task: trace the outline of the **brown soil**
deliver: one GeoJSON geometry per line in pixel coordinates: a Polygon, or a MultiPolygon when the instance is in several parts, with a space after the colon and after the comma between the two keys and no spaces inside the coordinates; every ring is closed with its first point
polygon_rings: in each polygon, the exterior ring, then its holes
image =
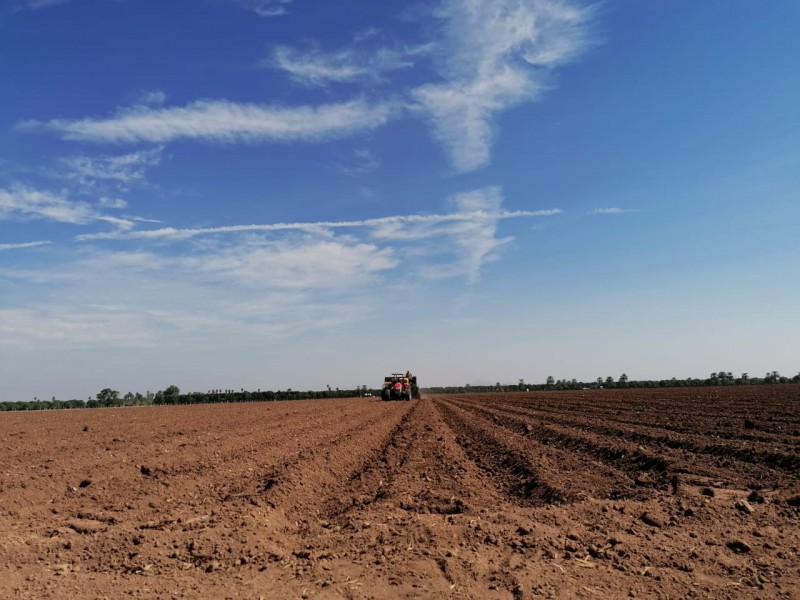
{"type": "Polygon", "coordinates": [[[637,390],[430,396],[417,401],[385,403],[371,399],[11,413],[0,415],[0,597],[31,598],[547,598],[796,598],[800,584],[800,385],[703,389],[637,390]]]}

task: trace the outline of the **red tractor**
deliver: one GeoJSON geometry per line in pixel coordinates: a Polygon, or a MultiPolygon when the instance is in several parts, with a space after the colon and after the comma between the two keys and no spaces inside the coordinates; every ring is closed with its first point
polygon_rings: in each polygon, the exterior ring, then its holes
{"type": "Polygon", "coordinates": [[[404,400],[408,401],[414,398],[419,398],[419,389],[418,391],[416,376],[412,376],[410,372],[404,373],[394,373],[390,376],[385,377],[382,393],[382,399],[386,401],[391,400],[404,400]]]}

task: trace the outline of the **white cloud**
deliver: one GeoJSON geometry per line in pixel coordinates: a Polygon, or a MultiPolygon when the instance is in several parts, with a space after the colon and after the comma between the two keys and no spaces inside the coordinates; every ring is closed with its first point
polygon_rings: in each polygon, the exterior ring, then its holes
{"type": "Polygon", "coordinates": [[[346,276],[326,259],[334,258],[345,267],[352,264],[358,266],[346,277],[355,277],[358,272],[372,273],[371,263],[358,263],[358,257],[372,255],[380,266],[387,268],[397,256],[382,253],[388,246],[399,247],[423,240],[432,240],[430,248],[403,249],[403,256],[437,255],[445,257],[434,264],[421,265],[421,272],[433,278],[462,276],[472,283],[479,280],[481,267],[497,257],[497,250],[513,238],[497,238],[497,230],[500,220],[549,216],[561,213],[560,208],[530,211],[510,211],[503,209],[500,187],[489,187],[458,195],[452,200],[456,211],[445,214],[400,215],[349,221],[325,221],[238,225],[199,228],[119,229],[115,231],[77,235],[76,239],[86,241],[115,239],[181,241],[204,236],[234,236],[247,233],[306,234],[302,245],[271,246],[266,249],[250,245],[244,256],[239,249],[207,261],[209,273],[225,267],[225,271],[255,281],[269,274],[277,280],[283,280],[281,272],[307,286],[309,280],[331,274],[334,279],[346,276]],[[347,230],[348,234],[360,240],[360,245],[341,247],[329,244],[335,230],[347,230]],[[321,269],[302,268],[292,263],[306,259],[312,264],[322,265],[321,269]],[[288,270],[281,271],[279,264],[288,265],[288,270]],[[308,241],[314,239],[320,240],[319,245],[308,241]]]}
{"type": "Polygon", "coordinates": [[[111,232],[77,235],[76,239],[84,241],[110,239],[149,239],[184,240],[200,236],[253,232],[300,231],[320,233],[331,229],[370,228],[386,238],[414,235],[429,236],[423,226],[445,223],[487,218],[498,220],[527,217],[540,217],[561,214],[561,209],[548,209],[532,211],[514,211],[500,210],[492,213],[482,209],[473,212],[442,214],[414,215],[400,215],[348,221],[325,221],[261,224],[223,226],[199,228],[178,228],[168,227],[157,229],[120,232],[111,232]],[[416,234],[412,231],[394,234],[392,232],[408,226],[415,226],[416,234]]]}
{"type": "Polygon", "coordinates": [[[34,10],[51,7],[69,2],[71,0],[11,0],[11,10],[14,12],[25,10],[34,10]]]}
{"type": "Polygon", "coordinates": [[[343,160],[339,167],[342,173],[352,177],[363,175],[376,169],[380,166],[380,162],[368,148],[363,148],[359,149],[354,149],[348,161],[343,160]]]}
{"type": "Polygon", "coordinates": [[[102,197],[98,200],[98,204],[100,207],[116,209],[123,209],[128,206],[127,201],[123,200],[125,199],[115,198],[102,197]]]}
{"type": "Polygon", "coordinates": [[[251,11],[262,17],[273,17],[287,14],[286,6],[292,2],[292,0],[231,0],[243,8],[251,11]]]}
{"type": "Polygon", "coordinates": [[[372,311],[372,303],[363,301],[379,275],[397,265],[392,249],[347,238],[333,239],[316,236],[297,235],[273,239],[248,236],[220,243],[194,244],[178,254],[166,253],[162,249],[113,252],[86,247],[77,252],[66,249],[61,263],[21,272],[0,265],[0,277],[26,281],[27,296],[16,299],[14,308],[0,308],[0,345],[18,348],[35,347],[46,341],[61,347],[143,347],[235,338],[247,344],[291,336],[310,330],[318,334],[365,318],[372,311]]]}
{"type": "Polygon", "coordinates": [[[251,239],[244,243],[231,245],[218,254],[186,259],[183,264],[213,277],[253,286],[287,289],[338,288],[362,284],[379,272],[393,268],[398,264],[390,248],[379,248],[372,244],[312,238],[277,240],[251,239]]]}
{"type": "Polygon", "coordinates": [[[398,49],[380,48],[372,52],[345,50],[333,53],[322,53],[315,49],[302,51],[286,46],[278,46],[274,50],[268,64],[287,73],[295,82],[310,86],[323,86],[330,82],[380,81],[384,73],[414,67],[413,57],[424,53],[431,47],[427,46],[398,49]]]}
{"type": "Polygon", "coordinates": [[[38,241],[18,243],[0,243],[0,251],[7,250],[20,249],[36,247],[53,244],[52,242],[47,240],[41,240],[43,241],[38,241]]]}
{"type": "Polygon", "coordinates": [[[478,282],[483,265],[496,259],[498,249],[514,239],[510,237],[497,238],[497,229],[501,219],[553,215],[562,212],[557,209],[538,211],[506,211],[502,209],[502,197],[500,187],[493,186],[460,194],[454,197],[452,201],[457,211],[448,216],[459,218],[443,219],[432,219],[413,224],[408,222],[382,224],[373,231],[373,236],[379,239],[390,239],[411,241],[432,240],[430,248],[416,247],[413,252],[434,255],[443,255],[445,259],[421,265],[420,272],[423,276],[434,279],[453,277],[465,277],[470,284],[478,282]]]}
{"type": "Polygon", "coordinates": [[[133,220],[105,215],[99,212],[86,202],[72,200],[62,194],[39,190],[20,185],[16,185],[8,189],[0,188],[0,220],[6,218],[29,219],[41,219],[64,223],[81,225],[96,221],[102,221],[110,223],[116,228],[124,230],[132,228],[134,224],[133,220]]]}
{"type": "Polygon", "coordinates": [[[350,102],[313,107],[309,106],[287,107],[237,103],[226,101],[198,101],[185,107],[155,108],[136,106],[118,112],[115,116],[105,119],[86,118],[78,120],[57,119],[46,122],[31,121],[19,124],[17,128],[28,129],[46,128],[60,132],[65,139],[104,142],[147,142],[162,143],[176,139],[189,138],[226,142],[317,140],[351,135],[360,131],[373,129],[387,122],[391,116],[393,107],[385,103],[370,105],[360,99],[350,102]]]}
{"type": "Polygon", "coordinates": [[[419,109],[426,113],[440,142],[448,152],[454,167],[463,172],[489,164],[494,119],[499,113],[517,104],[535,99],[545,88],[545,78],[548,71],[574,58],[587,44],[587,25],[590,14],[589,9],[576,7],[565,0],[487,0],[480,2],[464,2],[460,0],[446,0],[436,14],[443,20],[445,39],[440,49],[440,68],[444,82],[422,86],[411,92],[419,109]]]}
{"type": "Polygon", "coordinates": [[[480,270],[484,264],[497,258],[496,250],[513,240],[513,237],[498,238],[496,234],[499,220],[494,215],[501,211],[502,197],[498,186],[459,195],[454,199],[458,210],[477,215],[473,220],[456,222],[450,232],[460,257],[455,270],[456,275],[465,274],[469,282],[476,282],[480,277],[480,270]]]}
{"type": "Polygon", "coordinates": [[[355,34],[353,39],[354,43],[358,43],[366,41],[374,38],[380,35],[381,30],[375,27],[369,27],[365,29],[360,31],[355,34]]]}
{"type": "Polygon", "coordinates": [[[67,343],[72,346],[122,346],[126,347],[150,345],[155,338],[141,318],[129,311],[115,307],[97,306],[87,306],[42,305],[30,308],[20,308],[0,309],[0,345],[9,345],[16,347],[33,342],[67,343]]]}
{"type": "MultiPolygon", "coordinates": [[[[84,235],[81,239],[126,238],[134,241],[118,252],[108,245],[65,247],[57,263],[15,270],[0,263],[0,278],[26,283],[10,307],[0,310],[0,347],[39,348],[46,343],[58,348],[167,347],[171,344],[187,347],[235,339],[245,347],[278,339],[290,339],[312,332],[316,336],[395,310],[391,306],[404,301],[392,282],[403,281],[404,286],[424,279],[461,278],[472,284],[478,281],[483,268],[511,238],[498,235],[500,220],[557,214],[557,209],[538,211],[505,211],[499,188],[491,187],[461,194],[452,199],[453,213],[404,215],[349,221],[234,226],[196,229],[120,230],[103,235],[84,235]],[[167,246],[163,241],[182,241],[167,246]]],[[[108,216],[97,213],[91,218],[109,220],[108,216]]]]}
{"type": "Polygon", "coordinates": [[[617,207],[610,207],[606,208],[596,208],[588,214],[590,214],[616,215],[620,214],[632,212],[638,212],[638,209],[625,209],[617,207]]]}
{"type": "Polygon", "coordinates": [[[495,113],[533,97],[536,92],[533,82],[520,70],[505,68],[470,81],[455,82],[443,85],[430,84],[416,89],[414,95],[429,116],[439,141],[449,152],[452,163],[459,171],[467,171],[489,164],[492,133],[492,118],[495,113]]]}
{"type": "Polygon", "coordinates": [[[176,253],[164,253],[142,250],[99,253],[84,262],[84,268],[96,273],[111,272],[122,274],[160,274],[163,278],[208,287],[213,284],[223,284],[223,289],[238,289],[303,293],[350,289],[370,282],[381,272],[395,268],[399,263],[394,250],[348,236],[336,237],[318,234],[299,234],[295,233],[277,238],[251,235],[220,241],[192,245],[176,253]]]}
{"type": "Polygon", "coordinates": [[[122,155],[111,156],[107,155],[93,157],[82,155],[62,158],[61,162],[69,169],[71,177],[83,183],[96,179],[113,181],[123,183],[130,183],[143,181],[147,169],[159,164],[162,160],[163,146],[122,155]]]}
{"type": "Polygon", "coordinates": [[[84,202],[72,201],[61,195],[17,185],[9,189],[0,188],[0,219],[13,217],[22,218],[40,218],[59,222],[77,224],[85,224],[95,219],[97,215],[90,205],[84,202]]]}
{"type": "Polygon", "coordinates": [[[161,106],[167,99],[167,94],[161,90],[145,90],[140,93],[136,100],[137,104],[161,106]]]}

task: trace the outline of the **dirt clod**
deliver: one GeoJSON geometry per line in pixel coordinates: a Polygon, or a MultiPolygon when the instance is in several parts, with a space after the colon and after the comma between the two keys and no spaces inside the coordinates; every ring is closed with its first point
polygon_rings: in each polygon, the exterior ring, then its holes
{"type": "Polygon", "coordinates": [[[733,551],[740,554],[748,553],[751,551],[751,547],[746,543],[740,540],[734,540],[726,543],[726,546],[733,551]]]}
{"type": "Polygon", "coordinates": [[[659,517],[655,516],[648,512],[643,512],[640,518],[644,523],[653,527],[660,528],[664,528],[664,523],[659,517]]]}

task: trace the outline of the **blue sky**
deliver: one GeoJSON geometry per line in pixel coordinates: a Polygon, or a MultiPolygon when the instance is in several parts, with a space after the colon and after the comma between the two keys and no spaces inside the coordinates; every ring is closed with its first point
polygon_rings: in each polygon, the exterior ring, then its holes
{"type": "Polygon", "coordinates": [[[413,369],[424,386],[558,378],[707,376],[712,370],[797,373],[800,353],[800,197],[800,5],[793,1],[633,1],[503,0],[390,3],[283,0],[4,0],[0,9],[0,400],[87,397],[106,387],[143,393],[175,384],[187,391],[215,388],[311,389],[376,385],[387,371],[413,369]]]}

